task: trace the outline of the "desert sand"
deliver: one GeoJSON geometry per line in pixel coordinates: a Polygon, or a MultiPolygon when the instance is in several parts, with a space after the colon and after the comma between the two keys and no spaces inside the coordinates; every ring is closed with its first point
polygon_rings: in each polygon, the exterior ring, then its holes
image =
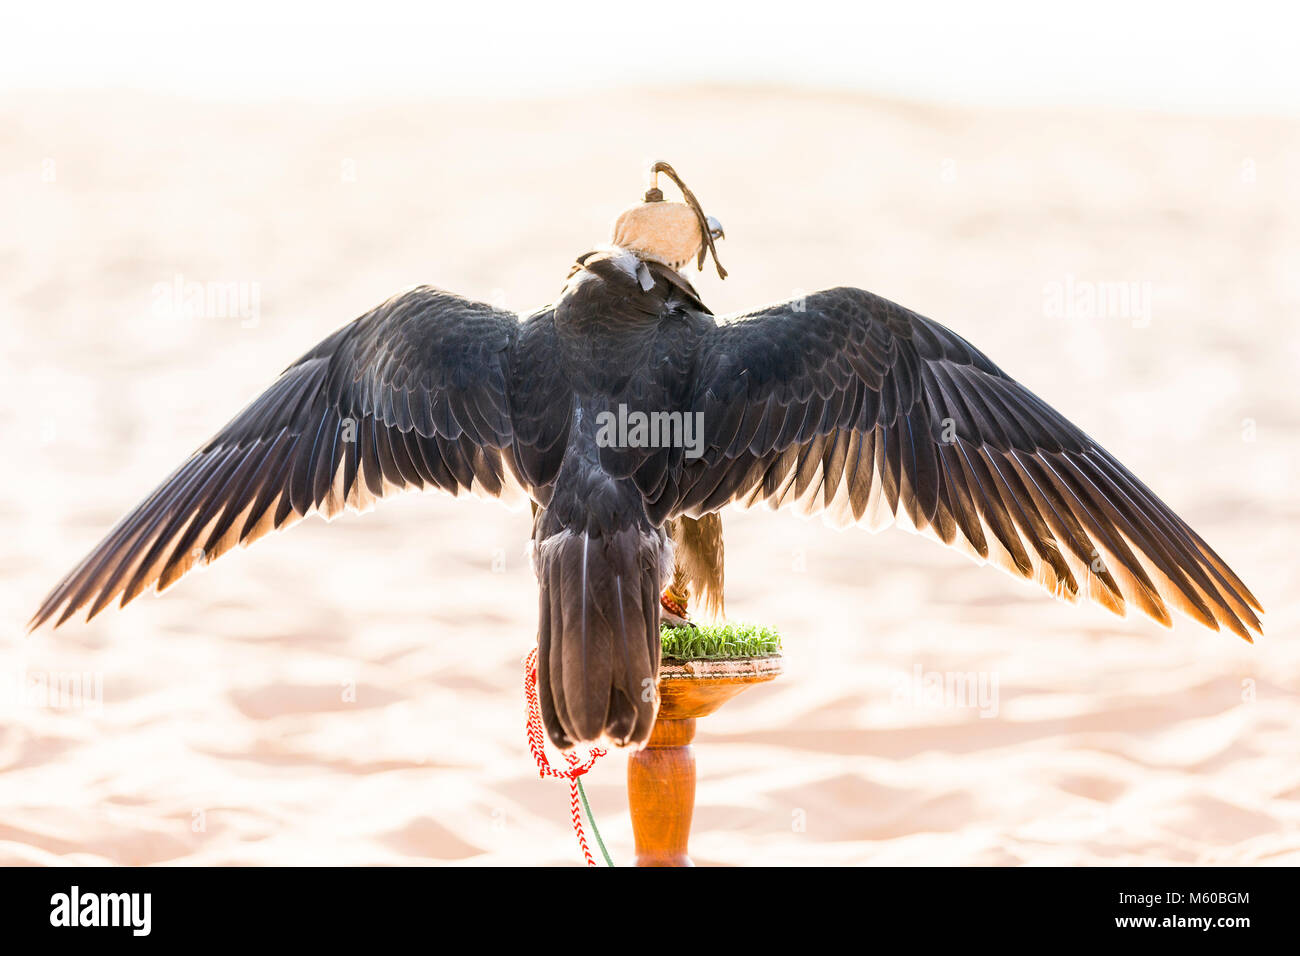
{"type": "MultiPolygon", "coordinates": [[[[328,524],[316,519],[228,556],[155,599],[28,637],[23,625],[46,591],[130,507],[302,351],[397,290],[423,281],[525,311],[556,293],[573,257],[605,239],[614,214],[640,196],[649,159],[670,160],[728,232],[719,252],[732,277],[697,279],[715,312],[734,312],[831,284],[864,286],[950,325],[1092,434],[1166,499],[1231,563],[1267,608],[1264,637],[1253,646],[1180,620],[1175,629],[1064,604],[911,534],[842,531],[768,512],[726,514],[729,616],[773,625],[784,635],[787,674],[701,722],[694,856],[700,864],[1300,864],[1300,659],[1296,565],[1300,339],[1300,123],[1283,119],[948,109],[864,97],[761,90],[694,89],[526,101],[224,104],[120,93],[11,97],[0,102],[1,421],[8,465],[0,475],[0,864],[577,864],[564,785],[538,779],[524,740],[521,660],[535,637],[536,591],[525,555],[529,518],[489,503],[416,494],[328,524]],[[188,283],[240,283],[245,307],[185,308],[167,296],[188,283]],[[927,675],[973,674],[990,693],[984,703],[926,697],[927,675]],[[40,702],[32,690],[69,674],[88,674],[81,699],[40,702]],[[1135,297],[1088,307],[1088,294],[1119,283],[1135,297]]],[[[586,779],[598,820],[618,863],[632,859],[622,753],[612,753],[586,779]]]]}

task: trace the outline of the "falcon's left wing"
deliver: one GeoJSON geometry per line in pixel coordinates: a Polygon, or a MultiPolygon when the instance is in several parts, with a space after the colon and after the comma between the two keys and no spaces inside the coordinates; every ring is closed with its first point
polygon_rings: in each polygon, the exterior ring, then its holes
{"type": "Polygon", "coordinates": [[[653,513],[666,515],[710,513],[730,503],[794,505],[840,524],[859,523],[877,530],[897,520],[1074,602],[1085,596],[1122,615],[1130,603],[1168,626],[1170,605],[1217,631],[1222,624],[1246,639],[1260,629],[1257,600],[1221,558],[1159,498],[1104,449],[954,332],[862,289],[837,288],[753,312],[705,333],[698,347],[694,411],[703,415],[704,448],[698,459],[679,457],[666,482],[662,462],[635,475],[653,513]]]}

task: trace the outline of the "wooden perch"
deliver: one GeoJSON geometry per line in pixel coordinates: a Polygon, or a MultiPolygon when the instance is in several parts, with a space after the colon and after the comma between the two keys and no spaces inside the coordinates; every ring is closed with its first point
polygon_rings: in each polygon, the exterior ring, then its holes
{"type": "MultiPolygon", "coordinates": [[[[635,841],[637,866],[694,866],[687,852],[696,792],[696,766],[693,742],[697,719],[717,711],[724,703],[751,686],[771,681],[784,670],[779,653],[765,656],[679,661],[665,659],[659,678],[660,705],[656,723],[646,748],[628,758],[628,798],[635,841]]],[[[669,632],[665,632],[665,648],[669,647],[669,632]]]]}

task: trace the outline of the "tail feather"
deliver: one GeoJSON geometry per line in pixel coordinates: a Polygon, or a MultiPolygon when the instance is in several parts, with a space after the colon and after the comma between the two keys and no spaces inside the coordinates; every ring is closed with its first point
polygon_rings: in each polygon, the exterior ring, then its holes
{"type": "Polygon", "coordinates": [[[553,743],[562,748],[605,738],[619,745],[644,744],[652,731],[658,703],[655,684],[660,654],[658,597],[671,549],[663,532],[627,528],[605,534],[564,530],[540,540],[536,553],[539,588],[539,693],[544,724],[553,743]]]}

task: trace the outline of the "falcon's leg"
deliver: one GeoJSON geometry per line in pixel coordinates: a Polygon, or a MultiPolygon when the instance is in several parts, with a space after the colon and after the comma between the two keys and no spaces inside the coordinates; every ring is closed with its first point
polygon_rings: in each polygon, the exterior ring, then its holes
{"type": "Polygon", "coordinates": [[[663,591],[660,598],[661,612],[661,621],[671,627],[696,627],[688,618],[687,604],[690,596],[689,583],[684,567],[679,560],[675,562],[672,582],[663,591]]]}

